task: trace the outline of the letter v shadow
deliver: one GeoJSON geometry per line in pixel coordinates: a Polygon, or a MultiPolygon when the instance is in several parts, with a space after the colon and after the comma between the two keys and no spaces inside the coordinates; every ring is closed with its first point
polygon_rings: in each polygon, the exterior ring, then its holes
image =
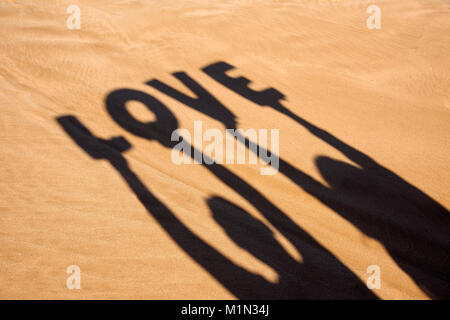
{"type": "MultiPolygon", "coordinates": [[[[203,166],[225,184],[234,190],[250,203],[255,208],[296,247],[303,256],[304,260],[302,267],[298,268],[294,276],[303,281],[303,287],[297,281],[295,285],[290,286],[290,290],[276,286],[267,291],[263,290],[268,285],[254,287],[246,298],[269,297],[296,297],[321,298],[325,297],[346,298],[363,298],[372,299],[376,297],[356,276],[328,251],[324,248],[285,214],[275,206],[260,193],[243,180],[222,166],[215,164],[203,166]],[[306,288],[305,283],[316,283],[306,288]]],[[[140,137],[150,140],[157,140],[161,145],[171,148],[174,142],[170,140],[172,132],[177,129],[177,122],[175,117],[161,102],[142,92],[126,89],[119,89],[110,93],[106,99],[107,110],[116,123],[126,130],[140,137]],[[142,102],[152,112],[156,115],[156,121],[145,123],[134,118],[126,108],[126,102],[136,100],[142,102]]],[[[181,150],[191,150],[187,155],[193,157],[197,152],[201,154],[201,150],[197,150],[183,140],[186,145],[181,150]]],[[[283,278],[293,278],[285,272],[283,278]]],[[[239,292],[232,292],[240,298],[239,292]]]]}
{"type": "MultiPolygon", "coordinates": [[[[194,234],[158,199],[150,192],[131,169],[121,153],[131,146],[121,137],[108,140],[96,138],[73,116],[58,117],[58,122],[79,146],[95,159],[106,159],[118,171],[147,210],[182,249],[237,297],[242,299],[295,298],[353,298],[376,299],[375,295],[348,269],[337,259],[250,185],[220,165],[215,164],[204,166],[223,182],[240,194],[265,216],[271,223],[291,241],[303,257],[304,264],[294,263],[298,266],[289,272],[286,268],[278,267],[272,258],[268,261],[278,272],[282,272],[279,283],[273,283],[236,265],[194,234]]],[[[122,89],[111,92],[106,101],[108,111],[116,122],[127,130],[138,136],[151,140],[155,139],[168,148],[171,148],[170,134],[176,123],[175,117],[159,102],[146,94],[133,90],[122,89]],[[157,116],[157,121],[150,123],[142,123],[132,117],[125,108],[125,103],[131,100],[140,100],[157,116]],[[164,119],[158,118],[164,115],[164,119]]],[[[217,209],[218,197],[212,197],[208,201],[215,218],[223,226],[227,226],[217,209]]],[[[259,249],[246,245],[245,241],[240,244],[261,260],[259,249]]],[[[236,240],[236,234],[227,228],[227,233],[236,240]]],[[[281,257],[286,258],[286,254],[281,253],[281,257]]],[[[294,265],[292,261],[288,265],[294,265]]],[[[275,256],[280,256],[277,252],[275,256]]]]}

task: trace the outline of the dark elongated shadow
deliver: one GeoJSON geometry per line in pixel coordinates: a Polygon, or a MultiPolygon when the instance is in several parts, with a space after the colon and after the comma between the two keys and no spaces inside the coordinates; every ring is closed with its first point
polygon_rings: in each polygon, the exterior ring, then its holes
{"type": "Polygon", "coordinates": [[[328,132],[314,125],[292,112],[281,104],[285,96],[273,88],[255,91],[248,87],[250,80],[243,77],[233,78],[226,74],[233,66],[225,62],[217,62],[203,68],[204,72],[234,92],[259,105],[269,107],[289,117],[308,130],[312,134],[339,151],[357,165],[355,166],[324,156],[316,157],[316,165],[330,187],[324,185],[280,159],[280,171],[303,189],[352,223],[367,235],[381,242],[401,268],[432,298],[450,298],[450,214],[448,210],[419,189],[409,183],[362,152],[344,142],[328,132]]]}
{"type": "MultiPolygon", "coordinates": [[[[211,165],[203,164],[204,167],[220,180],[239,194],[261,213],[276,228],[293,244],[303,257],[304,263],[298,266],[294,274],[283,274],[283,279],[298,279],[289,286],[283,280],[283,287],[278,283],[274,286],[268,283],[263,286],[253,286],[250,295],[240,296],[234,291],[229,290],[240,298],[306,298],[317,299],[324,298],[347,299],[355,298],[364,299],[376,299],[375,295],[344,265],[326,249],[259,192],[242,179],[221,165],[214,163],[204,155],[205,163],[212,163],[211,165]],[[265,288],[269,288],[268,292],[265,288]]],[[[150,123],[143,123],[133,117],[126,108],[126,103],[135,99],[145,104],[150,111],[162,109],[162,104],[155,99],[143,98],[144,93],[126,89],[119,89],[109,94],[106,100],[107,111],[116,123],[126,130],[140,137],[150,140],[156,140],[162,145],[170,148],[175,143],[171,139],[172,132],[177,129],[174,121],[170,127],[158,118],[161,113],[154,112],[156,120],[150,123]]],[[[196,153],[202,153],[183,140],[184,146],[181,150],[189,150],[187,155],[193,158],[196,153]]],[[[210,205],[213,212],[216,207],[210,205]]],[[[170,115],[171,119],[176,117],[170,115]]],[[[170,112],[167,108],[165,112],[170,112]]]]}
{"type": "Polygon", "coordinates": [[[126,159],[122,153],[132,147],[122,136],[108,140],[96,138],[75,116],[58,116],[57,121],[69,136],[73,139],[75,143],[94,159],[108,161],[112,166],[122,177],[141,203],[175,242],[183,250],[221,283],[227,289],[239,298],[251,297],[256,298],[265,298],[264,294],[271,293],[274,286],[263,278],[240,267],[225,257],[195,234],[188,228],[156,197],[151,193],[134,172],[130,168],[126,159]]]}
{"type": "MultiPolygon", "coordinates": [[[[305,173],[281,159],[279,171],[330,208],[351,222],[363,232],[381,242],[403,270],[409,274],[424,291],[434,298],[444,298],[449,296],[449,212],[445,208],[421,191],[359,151],[322,129],[289,111],[279,101],[285,97],[273,88],[255,92],[247,87],[250,81],[242,77],[237,81],[227,81],[222,74],[218,81],[237,93],[262,106],[268,106],[290,117],[317,137],[341,152],[357,165],[351,165],[323,156],[316,158],[317,166],[330,187],[322,184],[305,173]]],[[[275,285],[241,268],[238,273],[226,271],[238,266],[228,260],[225,270],[210,261],[225,259],[206,243],[195,244],[200,239],[184,226],[178,226],[180,222],[169,210],[170,223],[159,222],[181,247],[229,290],[240,298],[377,298],[359,281],[357,277],[316,241],[254,188],[222,166],[214,164],[204,166],[219,179],[239,193],[250,203],[297,248],[304,258],[304,264],[296,263],[282,250],[262,223],[252,218],[242,209],[219,197],[207,199],[214,218],[237,244],[277,271],[280,281],[275,285]],[[251,234],[246,234],[238,226],[240,222],[249,227],[272,250],[267,250],[253,239],[251,234]],[[199,255],[194,249],[198,246],[206,248],[205,255],[199,255]],[[246,290],[239,283],[250,283],[246,290]],[[187,243],[179,244],[184,239],[188,239],[187,243]],[[243,280],[236,280],[235,274],[243,280]]],[[[111,92],[106,101],[108,111],[116,122],[131,133],[150,140],[155,140],[169,148],[176,144],[170,140],[170,135],[178,126],[176,118],[156,99],[139,91],[123,89],[111,92]],[[131,100],[141,101],[156,115],[157,121],[150,123],[142,123],[133,118],[125,109],[125,103],[131,100]]],[[[185,95],[157,80],[148,81],[151,85],[188,106],[220,121],[228,128],[236,128],[236,117],[222,104],[185,73],[179,72],[174,75],[197,95],[193,98],[185,95]]],[[[143,188],[151,194],[128,167],[114,165],[115,161],[122,163],[125,159],[118,151],[124,151],[127,146],[122,139],[96,140],[119,153],[121,157],[110,155],[106,157],[122,175],[130,187],[151,214],[157,209],[158,222],[167,214],[167,208],[154,197],[149,201],[139,196],[143,188]],[[134,188],[131,184],[136,178],[142,187],[134,188]]],[[[227,64],[219,63],[218,67],[206,68],[206,72],[213,77],[230,69],[227,64]]],[[[81,147],[96,159],[97,148],[88,143],[81,147]]],[[[186,145],[184,150],[191,150],[190,155],[202,152],[186,145]]],[[[250,150],[260,150],[259,146],[255,149],[250,141],[244,140],[250,150]]]]}

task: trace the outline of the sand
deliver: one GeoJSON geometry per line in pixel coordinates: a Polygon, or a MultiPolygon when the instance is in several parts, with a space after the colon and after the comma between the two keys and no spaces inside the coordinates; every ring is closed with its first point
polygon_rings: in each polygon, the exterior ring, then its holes
{"type": "MultiPolygon", "coordinates": [[[[37,1],[0,1],[0,299],[90,299],[94,298],[179,299],[288,298],[434,299],[450,297],[450,192],[450,56],[450,4],[448,0],[235,1],[131,1],[37,1]],[[233,116],[238,128],[279,129],[280,171],[274,175],[260,175],[261,164],[177,165],[171,161],[171,149],[162,138],[149,141],[115,120],[106,107],[120,108],[117,98],[155,97],[176,120],[179,127],[193,132],[194,121],[202,121],[205,128],[224,129],[233,116]],[[248,78],[254,91],[272,88],[285,97],[279,102],[291,115],[271,104],[263,106],[221,84],[201,69],[220,61],[235,67],[227,75],[248,78]],[[212,112],[196,109],[191,99],[176,99],[145,83],[156,79],[194,99],[196,95],[174,75],[197,84],[222,104],[222,111],[212,112]],[[371,3],[381,7],[381,29],[368,30],[366,9],[371,3]],[[81,268],[81,290],[68,290],[66,269],[73,264],[81,268]],[[81,29],[68,30],[66,9],[74,3],[81,9],[81,29]],[[368,266],[380,267],[380,288],[368,289],[368,266]],[[102,140],[95,141],[82,126],[102,140]]],[[[126,109],[139,121],[153,121],[158,117],[138,101],[129,101],[126,109]]],[[[161,119],[163,131],[171,127],[161,119]]]]}

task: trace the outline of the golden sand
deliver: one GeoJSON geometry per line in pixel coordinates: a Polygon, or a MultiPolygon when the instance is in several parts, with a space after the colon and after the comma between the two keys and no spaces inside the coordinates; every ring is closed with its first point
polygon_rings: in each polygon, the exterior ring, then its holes
{"type": "MultiPolygon", "coordinates": [[[[235,1],[149,1],[117,0],[37,1],[0,1],[0,169],[0,299],[105,298],[170,299],[285,298],[342,298],[423,299],[449,297],[450,117],[450,13],[448,0],[235,1]],[[207,115],[145,83],[155,78],[191,97],[196,95],[173,75],[181,71],[220,102],[235,117],[238,128],[279,128],[281,171],[272,176],[259,175],[260,165],[176,165],[171,162],[171,149],[156,140],[149,141],[121,127],[108,113],[106,98],[122,89],[140,91],[159,100],[176,119],[179,127],[192,131],[194,121],[201,120],[206,128],[226,129],[218,114],[207,115]],[[285,97],[281,105],[296,116],[287,116],[272,106],[261,106],[220,83],[201,69],[219,61],[234,66],[228,76],[249,78],[252,91],[274,88],[285,97]],[[77,144],[75,136],[84,130],[72,124],[75,119],[101,140],[121,136],[129,143],[127,152],[98,141],[98,160],[77,144]],[[66,287],[67,267],[74,264],[81,268],[81,290],[70,290],[66,287]],[[368,30],[366,9],[371,3],[381,7],[381,29],[368,30]],[[66,9],[74,3],[80,8],[81,29],[68,30],[66,9]],[[381,288],[371,290],[366,287],[369,265],[381,267],[381,288]]],[[[127,108],[139,121],[154,121],[156,117],[142,103],[130,101],[127,108]]]]}

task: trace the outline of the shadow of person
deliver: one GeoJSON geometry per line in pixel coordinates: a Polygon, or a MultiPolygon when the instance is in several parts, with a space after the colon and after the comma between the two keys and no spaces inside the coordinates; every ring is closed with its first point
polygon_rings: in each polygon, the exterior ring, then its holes
{"type": "MultiPolygon", "coordinates": [[[[273,283],[256,274],[250,272],[229,260],[186,227],[163,203],[151,193],[131,169],[122,153],[130,148],[130,144],[121,136],[108,140],[97,138],[73,116],[63,116],[56,119],[73,141],[95,159],[105,159],[116,169],[139,200],[177,244],[181,248],[233,294],[242,299],[326,298],[343,299],[374,299],[378,298],[350,270],[254,188],[224,167],[217,164],[203,166],[224,183],[237,192],[267,218],[271,224],[283,234],[305,258],[304,267],[292,275],[288,272],[283,272],[283,283],[273,283]],[[297,285],[299,281],[305,284],[299,287],[297,285]],[[295,278],[296,282],[285,280],[295,278]],[[308,287],[308,283],[315,284],[308,287]]],[[[152,97],[142,92],[128,89],[121,89],[111,92],[106,99],[107,110],[116,123],[135,135],[150,140],[155,140],[168,148],[172,147],[171,134],[177,127],[177,120],[164,105],[152,97]],[[157,120],[150,122],[142,122],[134,118],[126,108],[126,103],[133,100],[141,101],[155,116],[157,120]]],[[[283,257],[287,263],[293,265],[295,261],[282,252],[271,254],[283,257]]],[[[209,204],[217,212],[219,202],[212,198],[209,204]]],[[[192,149],[191,156],[198,152],[184,140],[186,145],[183,150],[192,149]]],[[[259,248],[252,249],[246,244],[246,248],[257,255],[259,248]]],[[[280,249],[274,242],[267,238],[274,249],[280,249]]],[[[288,271],[290,267],[282,267],[288,271]]],[[[272,258],[269,263],[274,263],[272,258]]],[[[275,262],[278,266],[281,262],[275,262]]]]}
{"type": "Polygon", "coordinates": [[[118,137],[107,140],[96,137],[74,116],[66,115],[57,118],[58,123],[80,148],[96,160],[102,159],[108,161],[118,172],[141,203],[174,241],[177,245],[214,277],[226,288],[238,298],[264,298],[266,294],[272,292],[273,285],[260,276],[252,273],[235,264],[204,241],[183,224],[169,208],[150,192],[140,179],[130,168],[127,159],[121,154],[132,146],[122,137],[118,137]]]}
{"type": "MultiPolygon", "coordinates": [[[[271,298],[296,298],[319,299],[348,298],[355,297],[355,293],[361,290],[359,285],[349,286],[347,275],[348,271],[342,266],[331,262],[315,244],[309,247],[309,243],[305,243],[301,246],[302,262],[295,260],[281,245],[275,238],[273,233],[265,224],[253,217],[243,209],[220,197],[215,196],[206,200],[215,220],[232,240],[240,247],[248,252],[256,258],[272,268],[278,274],[278,280],[271,293],[271,298]],[[325,286],[328,290],[322,290],[325,286]]],[[[370,295],[360,295],[359,298],[368,298],[370,295]]]]}
{"type": "Polygon", "coordinates": [[[285,95],[272,88],[256,91],[248,87],[251,81],[243,77],[231,78],[225,73],[235,67],[223,61],[203,67],[204,72],[234,92],[259,105],[269,107],[289,117],[308,130],[312,134],[340,152],[357,166],[352,165],[323,156],[316,158],[316,165],[329,186],[324,185],[281,159],[279,171],[307,192],[352,223],[367,235],[381,242],[400,267],[432,298],[450,298],[450,212],[423,192],[358,150],[352,147],[326,131],[312,124],[283,106],[281,102],[285,95]]]}
{"type": "Polygon", "coordinates": [[[450,226],[448,212],[419,191],[415,191],[400,178],[387,174],[383,174],[375,168],[361,168],[326,157],[321,156],[316,159],[316,164],[321,174],[329,186],[329,196],[324,192],[314,193],[315,196],[357,227],[365,234],[381,242],[400,267],[432,298],[450,298],[450,247],[449,236],[450,226]]]}
{"type": "MultiPolygon", "coordinates": [[[[234,278],[224,281],[223,277],[215,277],[220,281],[234,294],[238,297],[247,299],[272,298],[298,298],[373,299],[377,298],[360,280],[357,276],[305,231],[258,191],[242,179],[221,165],[214,162],[204,154],[179,137],[183,146],[181,150],[194,159],[195,154],[201,154],[204,161],[201,165],[221,181],[239,194],[264,216],[267,220],[285,236],[304,257],[307,265],[297,276],[305,282],[311,281],[317,284],[300,293],[294,285],[289,291],[277,291],[277,284],[272,284],[264,280],[261,284],[256,282],[247,289],[235,287],[242,284],[234,278]],[[319,279],[317,282],[312,279],[319,279]]],[[[162,145],[169,148],[173,146],[172,134],[176,129],[177,122],[160,119],[161,116],[167,116],[171,119],[177,119],[167,108],[162,112],[163,104],[149,95],[139,91],[127,89],[118,89],[108,95],[105,102],[107,111],[115,122],[124,129],[137,136],[149,140],[156,140],[162,145]],[[151,122],[142,122],[131,115],[126,107],[127,102],[136,100],[142,102],[157,118],[151,122]]],[[[210,260],[208,259],[197,260],[192,254],[191,256],[202,265],[210,260]]],[[[218,272],[212,272],[210,267],[206,265],[205,269],[215,276],[218,272]]],[[[190,254],[190,250],[186,249],[186,253],[190,254]]]]}

